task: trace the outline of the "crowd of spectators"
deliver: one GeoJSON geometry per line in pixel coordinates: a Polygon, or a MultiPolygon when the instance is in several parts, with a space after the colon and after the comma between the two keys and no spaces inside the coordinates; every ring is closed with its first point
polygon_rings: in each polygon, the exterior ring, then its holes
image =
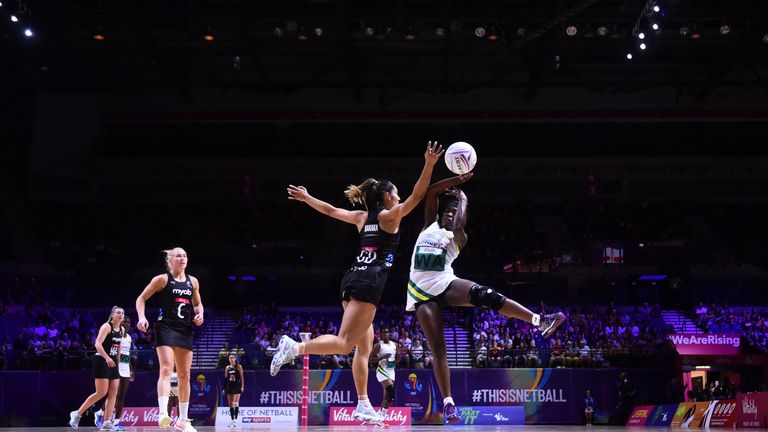
{"type": "MultiPolygon", "coordinates": [[[[271,357],[275,353],[279,340],[284,334],[296,340],[300,340],[300,333],[310,333],[312,338],[325,334],[338,334],[338,329],[341,324],[341,311],[315,313],[311,312],[294,314],[288,313],[280,317],[275,310],[249,306],[244,309],[234,328],[232,336],[219,351],[218,367],[225,367],[229,354],[235,354],[240,362],[250,368],[267,368],[271,357]]],[[[379,342],[381,329],[385,328],[390,329],[391,337],[398,345],[398,367],[409,368],[429,367],[431,360],[431,356],[425,342],[424,335],[413,314],[405,314],[400,307],[390,307],[380,305],[374,325],[374,343],[379,342]]],[[[332,369],[350,368],[354,351],[345,354],[315,356],[311,357],[312,367],[332,369]]],[[[301,359],[297,359],[290,367],[299,367],[301,359]]]]}
{"type": "MultiPolygon", "coordinates": [[[[663,364],[675,350],[665,335],[673,330],[664,323],[659,306],[646,303],[635,307],[597,306],[575,306],[558,309],[566,314],[568,320],[550,337],[544,340],[531,325],[515,319],[509,319],[491,310],[478,308],[448,308],[444,315],[447,327],[463,327],[470,331],[471,355],[473,367],[548,367],[585,368],[663,364]]],[[[78,369],[88,367],[98,326],[106,319],[109,310],[52,307],[48,302],[37,303],[39,288],[30,281],[20,305],[9,295],[0,305],[0,322],[5,331],[0,337],[0,369],[48,370],[78,369]]],[[[269,306],[247,306],[237,318],[227,343],[219,352],[219,367],[223,367],[229,354],[235,354],[246,368],[266,368],[282,334],[300,340],[299,333],[306,332],[313,338],[323,334],[338,334],[342,312],[333,308],[284,312],[273,304],[269,306]]],[[[698,327],[707,332],[742,334],[746,352],[765,353],[768,342],[768,308],[731,306],[714,304],[708,307],[702,303],[694,310],[698,327]]],[[[380,330],[387,327],[398,346],[398,368],[431,367],[431,350],[414,314],[403,312],[402,307],[381,305],[374,322],[375,342],[379,341],[380,330]]],[[[141,333],[129,327],[135,346],[135,362],[140,369],[156,368],[154,352],[154,329],[141,333]]],[[[312,356],[312,368],[350,368],[352,352],[345,355],[312,356]]],[[[556,309],[542,304],[537,312],[548,313],[556,309]]]]}
{"type": "MultiPolygon", "coordinates": [[[[660,352],[670,355],[674,349],[666,337],[666,329],[659,306],[651,306],[646,303],[642,306],[618,308],[612,305],[604,307],[592,306],[578,306],[560,309],[567,315],[567,321],[549,338],[543,340],[532,325],[519,320],[508,319],[499,313],[485,309],[472,309],[473,316],[474,366],[479,367],[595,367],[627,366],[642,364],[649,359],[658,358],[660,352]]],[[[552,309],[542,306],[542,312],[552,309]]]]}
{"type": "Polygon", "coordinates": [[[708,308],[702,301],[694,310],[697,326],[707,333],[723,333],[740,334],[745,345],[742,349],[748,352],[763,353],[768,353],[768,307],[737,307],[726,305],[711,304],[708,308]]]}

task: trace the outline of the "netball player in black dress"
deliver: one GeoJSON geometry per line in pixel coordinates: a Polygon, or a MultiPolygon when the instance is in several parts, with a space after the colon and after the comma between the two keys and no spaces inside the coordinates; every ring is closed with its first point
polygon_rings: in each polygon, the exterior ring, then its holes
{"type": "Polygon", "coordinates": [[[231,422],[229,426],[231,428],[237,428],[237,420],[239,413],[239,402],[241,393],[244,391],[244,385],[243,368],[237,361],[235,354],[229,354],[229,363],[225,368],[224,374],[225,376],[226,386],[225,390],[230,408],[231,422]]]}
{"type": "Polygon", "coordinates": [[[137,299],[136,307],[139,320],[136,327],[145,333],[149,325],[145,315],[145,306],[148,299],[157,294],[161,311],[155,327],[157,352],[160,366],[160,373],[157,386],[159,413],[158,423],[161,428],[168,428],[172,420],[167,411],[170,388],[170,382],[175,360],[178,376],[179,417],[174,426],[177,430],[185,432],[196,432],[188,417],[190,394],[190,374],[193,355],[192,346],[193,324],[199,326],[203,324],[204,309],[201,299],[198,279],[186,274],[187,254],[181,247],[165,251],[167,273],[155,276],[137,299]]]}
{"type": "MultiPolygon", "coordinates": [[[[101,325],[95,340],[95,346],[97,353],[93,360],[93,369],[96,391],[87,397],[79,409],[70,413],[70,420],[69,424],[72,429],[77,429],[81,418],[88,408],[106,395],[107,399],[105,406],[105,412],[110,413],[110,419],[114,407],[120,380],[117,363],[119,359],[121,342],[126,330],[121,325],[124,318],[124,309],[114,305],[108,321],[101,325]]],[[[112,423],[108,421],[102,424],[101,430],[112,430],[112,423]]]]}
{"type": "Polygon", "coordinates": [[[372,322],[386,282],[389,270],[392,265],[399,240],[399,228],[401,219],[412,211],[425,196],[435,164],[442,156],[442,147],[429,141],[424,157],[425,164],[411,195],[401,204],[397,189],[390,181],[370,179],[357,186],[351,185],[344,193],[353,204],[363,204],[366,210],[349,210],[337,208],[310,195],[305,187],[290,185],[288,189],[289,199],[304,202],[314,209],[330,217],[355,225],[360,235],[360,252],[342,280],[341,289],[341,300],[344,311],[338,335],[322,335],[306,343],[298,343],[285,336],[281,339],[271,366],[271,375],[276,375],[282,365],[291,361],[295,356],[303,354],[349,354],[354,347],[353,375],[358,397],[358,404],[352,416],[363,421],[380,423],[384,420],[371,406],[367,393],[368,360],[372,349],[374,332],[372,322]]]}

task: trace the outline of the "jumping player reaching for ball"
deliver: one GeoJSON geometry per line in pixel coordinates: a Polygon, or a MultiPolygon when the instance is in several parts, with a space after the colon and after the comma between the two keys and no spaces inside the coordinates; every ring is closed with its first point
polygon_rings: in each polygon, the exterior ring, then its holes
{"type": "Polygon", "coordinates": [[[356,226],[360,239],[360,252],[346,273],[341,284],[341,299],[344,310],[338,335],[322,335],[306,343],[298,343],[286,336],[282,336],[271,364],[271,375],[276,375],[283,364],[302,354],[348,354],[355,348],[353,360],[353,376],[358,396],[358,403],[352,417],[362,421],[380,423],[384,420],[371,406],[367,392],[368,362],[372,350],[374,335],[372,324],[398,245],[400,234],[399,230],[401,219],[412,211],[425,196],[435,163],[441,158],[442,147],[430,141],[424,155],[425,161],[423,169],[411,195],[401,203],[397,188],[390,181],[369,179],[357,186],[350,185],[344,193],[351,203],[365,205],[365,210],[349,210],[337,208],[310,195],[305,187],[289,185],[288,189],[289,199],[303,202],[323,214],[356,226]]]}
{"type": "Polygon", "coordinates": [[[415,312],[433,351],[433,366],[439,388],[444,398],[444,417],[449,424],[461,421],[451,396],[450,375],[446,354],[446,344],[440,308],[444,306],[485,307],[500,312],[508,318],[516,318],[532,324],[546,337],[550,335],[566,318],[561,312],[540,316],[491,288],[456,276],[451,265],[468,241],[464,228],[467,220],[467,198],[463,191],[454,187],[470,179],[471,174],[445,179],[430,186],[425,199],[425,225],[418,237],[413,252],[406,298],[406,310],[415,312]],[[439,196],[444,193],[444,198],[441,204],[439,196]]]}

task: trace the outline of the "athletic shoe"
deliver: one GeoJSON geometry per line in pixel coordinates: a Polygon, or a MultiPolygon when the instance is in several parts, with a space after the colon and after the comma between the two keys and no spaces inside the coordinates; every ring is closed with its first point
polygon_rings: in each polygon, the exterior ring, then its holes
{"type": "Polygon", "coordinates": [[[126,429],[126,427],[122,425],[122,423],[117,420],[113,423],[113,430],[118,431],[125,431],[126,429]]]}
{"type": "Polygon", "coordinates": [[[197,432],[195,428],[191,425],[191,420],[187,419],[188,420],[177,420],[175,424],[174,423],[174,427],[177,431],[184,432],[197,432]]]}
{"type": "Polygon", "coordinates": [[[171,425],[171,421],[172,421],[171,417],[166,414],[160,414],[159,418],[158,419],[158,424],[161,429],[166,429],[171,425]]]}
{"type": "Polygon", "coordinates": [[[79,423],[81,417],[78,413],[78,411],[73,411],[70,413],[70,417],[69,426],[74,430],[78,429],[79,423]]]}
{"type": "Polygon", "coordinates": [[[544,315],[540,317],[540,325],[537,327],[543,337],[549,337],[565,319],[565,315],[560,312],[552,314],[544,315]]]}
{"type": "Polygon", "coordinates": [[[365,422],[365,423],[380,424],[384,422],[384,418],[371,407],[358,404],[352,414],[352,417],[357,420],[365,422]]]}
{"type": "Polygon", "coordinates": [[[443,416],[445,420],[446,424],[454,424],[462,420],[455,405],[451,403],[444,404],[443,412],[443,416]]]}
{"type": "Polygon", "coordinates": [[[270,371],[271,376],[276,376],[280,369],[283,365],[292,361],[295,357],[293,351],[293,347],[298,344],[287,335],[283,335],[280,340],[275,353],[271,362],[270,371]]]}
{"type": "Polygon", "coordinates": [[[95,426],[99,427],[100,428],[101,427],[103,423],[104,413],[102,409],[101,409],[96,412],[95,412],[94,416],[95,420],[94,421],[95,426]]]}
{"type": "Polygon", "coordinates": [[[113,430],[113,427],[112,422],[108,421],[105,421],[100,428],[101,431],[109,431],[113,430]]]}

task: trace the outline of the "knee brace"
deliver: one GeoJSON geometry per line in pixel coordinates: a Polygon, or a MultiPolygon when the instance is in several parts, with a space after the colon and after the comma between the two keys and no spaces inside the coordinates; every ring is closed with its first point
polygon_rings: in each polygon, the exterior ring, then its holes
{"type": "Polygon", "coordinates": [[[504,303],[507,298],[492,288],[476,284],[471,287],[469,295],[470,303],[475,306],[487,307],[495,311],[497,311],[501,309],[504,303]]]}
{"type": "Polygon", "coordinates": [[[395,390],[394,385],[390,385],[385,388],[385,400],[390,403],[394,402],[395,398],[395,390]]]}

